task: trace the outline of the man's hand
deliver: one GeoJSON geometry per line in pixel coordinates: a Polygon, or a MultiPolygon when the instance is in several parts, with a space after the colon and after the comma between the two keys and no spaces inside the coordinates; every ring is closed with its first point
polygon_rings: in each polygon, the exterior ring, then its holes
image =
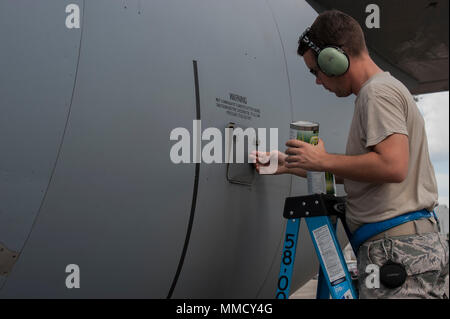
{"type": "Polygon", "coordinates": [[[288,169],[285,166],[285,159],[287,155],[276,150],[272,150],[274,151],[268,152],[253,151],[250,155],[250,157],[253,161],[254,165],[256,169],[259,174],[271,174],[276,175],[288,173],[288,169]],[[274,162],[277,161],[277,166],[275,171],[269,169],[270,161],[274,162]]]}
{"type": "Polygon", "coordinates": [[[324,171],[324,162],[328,154],[325,149],[325,146],[322,139],[319,139],[318,145],[314,145],[294,139],[290,139],[285,145],[289,147],[286,152],[289,156],[284,160],[286,161],[285,168],[300,168],[309,171],[324,171]]]}

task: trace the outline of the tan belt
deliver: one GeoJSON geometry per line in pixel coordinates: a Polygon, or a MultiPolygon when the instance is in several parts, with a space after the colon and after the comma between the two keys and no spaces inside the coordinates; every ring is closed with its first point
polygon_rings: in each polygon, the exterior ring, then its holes
{"type": "Polygon", "coordinates": [[[431,233],[434,232],[438,232],[438,228],[436,220],[432,217],[427,219],[421,219],[408,222],[405,223],[387,230],[372,237],[366,241],[373,241],[387,237],[392,237],[410,235],[431,233]]]}

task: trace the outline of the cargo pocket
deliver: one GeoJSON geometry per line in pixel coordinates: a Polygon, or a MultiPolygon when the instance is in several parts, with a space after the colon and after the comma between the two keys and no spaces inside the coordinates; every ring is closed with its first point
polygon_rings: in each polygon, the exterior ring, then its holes
{"type": "Polygon", "coordinates": [[[400,237],[387,239],[391,244],[386,245],[387,251],[392,246],[391,260],[404,266],[407,274],[407,278],[405,282],[401,287],[402,291],[400,293],[406,297],[411,298],[441,298],[444,293],[444,286],[441,282],[440,278],[445,268],[445,249],[441,243],[438,232],[428,234],[400,237]]]}

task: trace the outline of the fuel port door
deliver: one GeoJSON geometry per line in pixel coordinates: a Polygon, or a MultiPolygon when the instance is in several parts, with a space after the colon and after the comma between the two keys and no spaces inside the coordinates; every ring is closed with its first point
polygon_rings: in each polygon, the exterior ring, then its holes
{"type": "Polygon", "coordinates": [[[257,132],[255,129],[246,127],[232,122],[230,122],[225,130],[226,137],[225,138],[225,157],[227,165],[226,176],[227,180],[231,183],[249,186],[252,186],[255,176],[255,169],[249,158],[249,155],[252,151],[257,149],[258,141],[257,132]]]}

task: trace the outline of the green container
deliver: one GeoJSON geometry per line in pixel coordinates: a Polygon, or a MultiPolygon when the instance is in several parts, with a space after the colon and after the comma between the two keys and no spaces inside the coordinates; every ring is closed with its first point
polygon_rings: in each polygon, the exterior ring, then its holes
{"type": "Polygon", "coordinates": [[[290,124],[291,134],[291,139],[296,139],[315,145],[318,143],[319,129],[319,124],[317,123],[305,121],[298,121],[290,124]]]}
{"type": "MultiPolygon", "coordinates": [[[[312,122],[306,121],[298,121],[290,124],[291,135],[290,133],[291,139],[295,139],[315,145],[317,145],[319,137],[319,123],[312,122]]],[[[325,172],[325,188],[327,194],[335,194],[336,189],[334,175],[331,173],[325,172]]],[[[318,184],[318,180],[313,183],[318,184]]]]}

